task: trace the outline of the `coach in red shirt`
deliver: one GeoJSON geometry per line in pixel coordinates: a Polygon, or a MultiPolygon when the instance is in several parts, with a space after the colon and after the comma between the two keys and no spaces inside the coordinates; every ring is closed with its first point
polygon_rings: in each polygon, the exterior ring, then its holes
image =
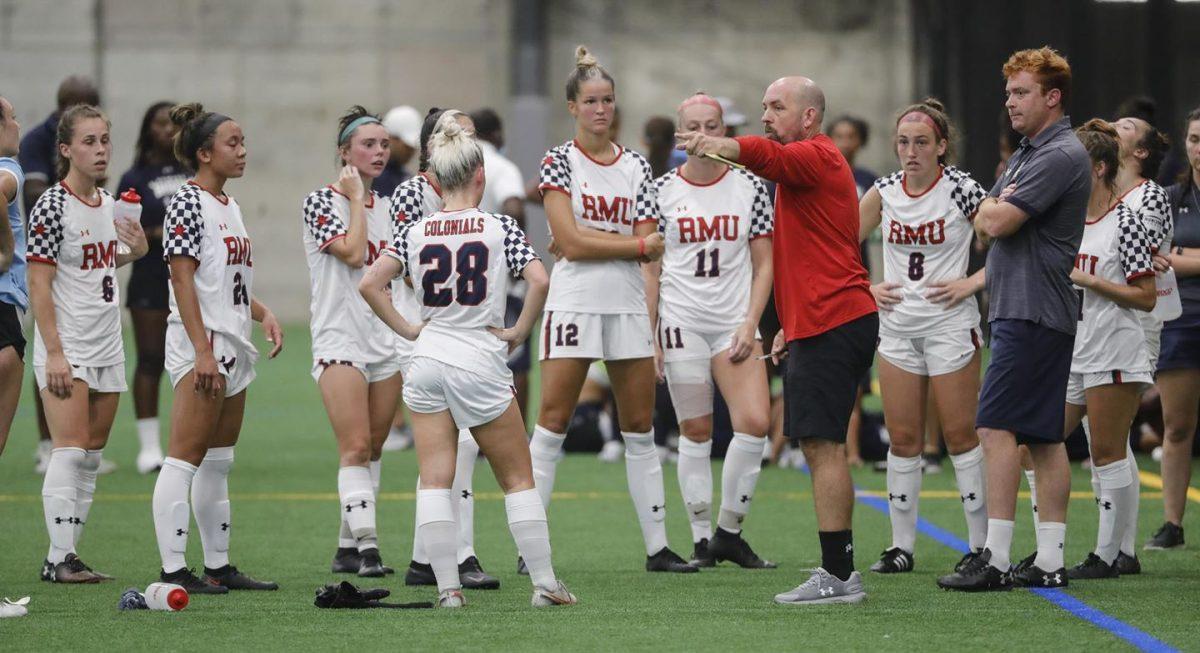
{"type": "Polygon", "coordinates": [[[763,121],[767,137],[715,138],[692,132],[677,134],[681,147],[694,154],[715,155],[739,162],[756,174],[777,184],[774,235],[775,298],[783,326],[772,347],[772,356],[785,359],[785,427],[789,436],[799,439],[811,470],[823,563],[803,585],[775,597],[776,602],[789,604],[856,603],[865,598],[861,577],[854,569],[851,523],[854,494],[843,445],[859,381],[870,367],[878,332],[878,316],[858,245],[858,194],[851,167],[830,139],[820,132],[825,106],[824,94],[811,79],[787,76],[772,83],[765,92],[763,121]]]}

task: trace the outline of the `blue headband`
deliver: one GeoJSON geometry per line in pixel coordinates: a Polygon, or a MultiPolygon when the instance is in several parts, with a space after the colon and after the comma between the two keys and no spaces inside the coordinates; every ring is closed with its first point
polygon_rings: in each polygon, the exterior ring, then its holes
{"type": "Polygon", "coordinates": [[[339,146],[345,143],[351,134],[360,126],[367,124],[380,124],[380,120],[372,116],[362,116],[350,122],[342,131],[339,137],[338,142],[339,146]]]}

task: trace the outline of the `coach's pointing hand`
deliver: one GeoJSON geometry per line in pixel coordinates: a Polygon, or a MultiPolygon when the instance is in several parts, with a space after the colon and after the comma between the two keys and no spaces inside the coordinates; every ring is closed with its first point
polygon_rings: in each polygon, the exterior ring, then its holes
{"type": "Polygon", "coordinates": [[[737,141],[731,138],[708,136],[700,132],[689,131],[687,132],[677,132],[675,136],[677,140],[676,149],[685,150],[688,154],[697,156],[714,155],[735,161],[740,157],[740,147],[737,141]]]}

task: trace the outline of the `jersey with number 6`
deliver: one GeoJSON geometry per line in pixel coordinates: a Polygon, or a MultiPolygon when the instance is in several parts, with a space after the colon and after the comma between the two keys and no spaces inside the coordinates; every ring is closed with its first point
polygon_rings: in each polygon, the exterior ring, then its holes
{"type": "MultiPolygon", "coordinates": [[[[62,181],[43,192],[30,214],[26,256],[29,263],[44,263],[56,266],[51,292],[57,329],[67,361],[74,366],[103,367],[124,363],[121,329],[119,291],[116,281],[117,236],[113,220],[113,198],[108,192],[98,188],[98,201],[93,205],[75,195],[62,181]]],[[[35,329],[34,365],[46,365],[46,349],[39,329],[35,329]]]]}
{"type": "Polygon", "coordinates": [[[367,364],[384,361],[394,354],[396,335],[377,317],[358,291],[358,285],[370,265],[391,245],[393,235],[389,213],[390,201],[371,192],[364,205],[367,250],[363,268],[352,268],[326,249],[336,241],[347,237],[350,218],[350,200],[331,185],[309,193],[303,204],[303,242],[310,274],[310,326],[314,359],[341,360],[367,364]]]}
{"type": "Polygon", "coordinates": [[[931,187],[915,196],[907,190],[904,171],[899,171],[876,180],[874,185],[881,198],[881,226],[883,242],[884,281],[902,285],[897,289],[903,296],[902,301],[890,310],[880,311],[880,332],[891,337],[912,338],[979,326],[980,317],[977,300],[969,298],[950,309],[926,299],[932,282],[953,281],[965,278],[973,233],[971,220],[987,192],[966,173],[951,166],[942,169],[931,187]]]}
{"type": "Polygon", "coordinates": [[[659,314],[662,322],[702,333],[725,333],[740,326],[747,317],[752,277],[749,242],[760,237],[771,237],[773,230],[773,209],[771,199],[763,183],[750,173],[729,167],[716,181],[701,185],[688,180],[680,167],[655,180],[655,203],[659,230],[664,236],[665,244],[660,281],[659,314]]]}
{"type": "Polygon", "coordinates": [[[503,328],[509,278],[521,275],[527,265],[538,258],[515,220],[507,216],[485,213],[475,208],[435,213],[418,222],[404,223],[397,238],[396,248],[387,252],[401,263],[400,277],[410,276],[420,307],[420,319],[426,323],[418,339],[413,355],[432,358],[453,366],[493,377],[507,378],[507,344],[489,332],[486,327],[503,328]]]}
{"type": "MultiPolygon", "coordinates": [[[[168,206],[163,229],[164,258],[187,256],[199,262],[194,277],[196,293],[205,329],[231,337],[245,348],[252,349],[251,334],[251,306],[253,271],[251,242],[244,225],[241,212],[236,200],[229,196],[218,197],[192,181],[187,181],[173,197],[168,206]]],[[[182,324],[173,284],[170,290],[170,311],[168,322],[182,324]]]]}

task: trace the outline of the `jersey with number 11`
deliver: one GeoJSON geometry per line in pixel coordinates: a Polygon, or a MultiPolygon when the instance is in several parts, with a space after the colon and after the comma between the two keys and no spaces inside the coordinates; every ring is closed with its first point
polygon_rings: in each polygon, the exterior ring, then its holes
{"type": "MultiPolygon", "coordinates": [[[[228,336],[247,348],[253,348],[251,340],[251,305],[253,270],[251,245],[237,201],[227,195],[217,196],[190,180],[173,196],[168,207],[163,229],[164,257],[187,256],[197,260],[194,282],[204,326],[208,330],[228,336]]],[[[182,323],[174,285],[170,289],[170,309],[169,322],[182,323]]]]}

